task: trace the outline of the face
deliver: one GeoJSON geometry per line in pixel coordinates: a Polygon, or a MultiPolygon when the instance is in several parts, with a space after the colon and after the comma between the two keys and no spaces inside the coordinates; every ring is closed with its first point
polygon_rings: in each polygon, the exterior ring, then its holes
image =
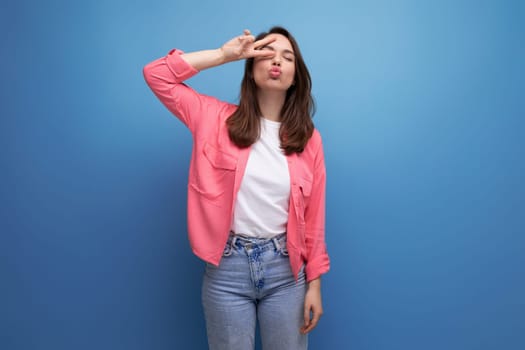
{"type": "Polygon", "coordinates": [[[276,39],[261,49],[264,50],[271,50],[276,54],[272,57],[268,58],[255,58],[253,68],[253,74],[255,82],[258,88],[262,90],[275,91],[287,91],[290,86],[294,83],[295,69],[295,55],[290,41],[284,36],[280,34],[269,34],[268,36],[276,39]]]}

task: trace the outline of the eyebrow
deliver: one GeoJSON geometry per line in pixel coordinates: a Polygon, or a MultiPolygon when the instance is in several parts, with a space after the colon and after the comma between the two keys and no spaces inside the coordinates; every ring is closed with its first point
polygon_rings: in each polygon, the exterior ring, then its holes
{"type": "MultiPolygon", "coordinates": [[[[288,54],[294,55],[295,56],[294,52],[293,51],[288,49],[284,49],[283,52],[288,54]]],[[[263,48],[267,48],[272,50],[275,51],[276,51],[274,47],[271,45],[266,45],[264,46],[263,47],[263,48]]]]}

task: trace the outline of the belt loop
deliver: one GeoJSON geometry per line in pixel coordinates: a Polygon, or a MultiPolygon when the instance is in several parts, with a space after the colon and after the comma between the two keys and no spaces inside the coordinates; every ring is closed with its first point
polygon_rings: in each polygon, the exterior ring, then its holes
{"type": "Polygon", "coordinates": [[[232,254],[234,247],[235,241],[236,243],[236,238],[235,234],[231,231],[230,230],[230,235],[229,237],[223,253],[223,256],[229,256],[232,254]]]}
{"type": "Polygon", "coordinates": [[[233,249],[234,249],[236,241],[237,241],[237,235],[234,234],[232,239],[231,241],[230,248],[233,249]]]}
{"type": "Polygon", "coordinates": [[[274,242],[275,249],[276,251],[280,251],[281,249],[278,239],[275,236],[273,239],[272,237],[273,244],[274,242]]]}
{"type": "MultiPolygon", "coordinates": [[[[287,243],[287,236],[286,232],[280,235],[279,234],[279,239],[283,245],[284,246],[280,247],[280,252],[285,256],[288,256],[287,243]]],[[[280,246],[280,244],[278,245],[280,246]]]]}

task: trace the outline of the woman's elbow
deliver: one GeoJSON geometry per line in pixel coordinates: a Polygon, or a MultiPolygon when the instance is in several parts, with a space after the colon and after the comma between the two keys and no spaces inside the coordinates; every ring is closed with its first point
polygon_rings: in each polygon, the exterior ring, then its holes
{"type": "Polygon", "coordinates": [[[147,84],[150,85],[150,84],[153,79],[153,75],[152,71],[153,71],[152,63],[150,63],[146,65],[143,67],[142,73],[143,71],[143,76],[147,84]]]}

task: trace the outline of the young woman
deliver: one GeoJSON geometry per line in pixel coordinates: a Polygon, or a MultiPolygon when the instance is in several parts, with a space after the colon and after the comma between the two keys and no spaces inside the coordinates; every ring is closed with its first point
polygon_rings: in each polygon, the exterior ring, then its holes
{"type": "Polygon", "coordinates": [[[202,299],[210,349],[245,350],[254,348],[255,328],[258,320],[263,348],[269,350],[307,349],[307,335],[317,324],[322,313],[320,276],[329,270],[329,262],[324,239],[325,213],[325,168],[321,137],[312,124],[313,103],[310,76],[295,40],[285,28],[275,27],[255,38],[248,30],[224,44],[221,48],[187,53],[174,49],[165,56],[148,64],[143,70],[146,82],[164,105],[188,127],[192,134],[193,144],[188,187],[188,218],[189,240],[194,253],[206,262],[202,291],[202,299]],[[205,69],[240,59],[246,59],[239,106],[196,92],[182,82],[205,69]]]}

